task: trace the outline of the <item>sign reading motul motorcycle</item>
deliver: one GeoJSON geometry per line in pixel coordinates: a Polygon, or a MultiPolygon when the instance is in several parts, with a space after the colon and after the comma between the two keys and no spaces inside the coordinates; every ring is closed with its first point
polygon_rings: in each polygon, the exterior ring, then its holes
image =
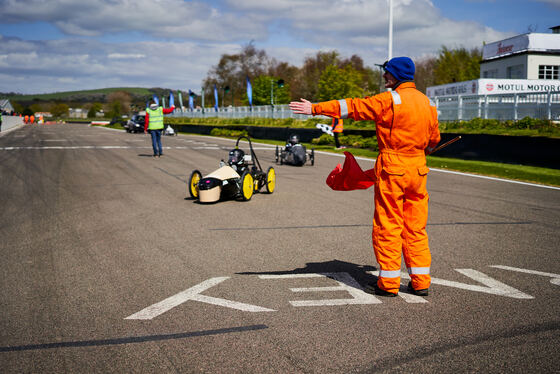
{"type": "Polygon", "coordinates": [[[473,80],[447,84],[443,85],[428,87],[425,94],[429,97],[464,95],[481,95],[498,94],[516,93],[547,92],[549,91],[556,92],[560,91],[560,80],[537,80],[515,79],[478,79],[473,80]]]}

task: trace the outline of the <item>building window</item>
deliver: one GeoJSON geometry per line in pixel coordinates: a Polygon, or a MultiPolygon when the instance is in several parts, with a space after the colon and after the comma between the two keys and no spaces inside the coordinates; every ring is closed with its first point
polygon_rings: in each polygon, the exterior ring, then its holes
{"type": "Polygon", "coordinates": [[[556,65],[539,65],[539,79],[547,79],[558,80],[559,78],[559,71],[560,66],[556,65]]]}
{"type": "Polygon", "coordinates": [[[491,70],[487,70],[483,71],[483,78],[497,78],[498,72],[498,70],[497,69],[493,69],[491,70]]]}
{"type": "Polygon", "coordinates": [[[523,79],[524,77],[524,65],[520,64],[522,65],[509,66],[506,70],[506,78],[511,79],[523,79]]]}

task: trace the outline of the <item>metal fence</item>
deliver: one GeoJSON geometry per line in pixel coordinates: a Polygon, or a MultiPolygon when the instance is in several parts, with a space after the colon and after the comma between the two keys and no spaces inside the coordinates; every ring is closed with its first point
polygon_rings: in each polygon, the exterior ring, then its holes
{"type": "MultiPolygon", "coordinates": [[[[506,120],[517,120],[527,117],[554,120],[560,120],[560,92],[538,92],[534,93],[501,94],[489,95],[469,95],[443,96],[432,98],[438,109],[439,121],[469,120],[475,118],[506,120]]],[[[250,117],[283,119],[287,118],[308,119],[306,115],[293,114],[287,105],[265,105],[257,106],[220,107],[217,111],[213,108],[198,108],[192,111],[188,110],[183,111],[177,110],[169,116],[180,117],[203,118],[215,117],[226,118],[243,118],[250,117]]],[[[321,118],[329,118],[324,116],[317,116],[321,118]]]]}
{"type": "Polygon", "coordinates": [[[560,92],[552,92],[547,92],[524,93],[506,94],[484,95],[469,95],[443,96],[432,98],[438,109],[439,121],[469,120],[475,118],[506,120],[517,120],[527,117],[554,120],[560,120],[560,92]]]}

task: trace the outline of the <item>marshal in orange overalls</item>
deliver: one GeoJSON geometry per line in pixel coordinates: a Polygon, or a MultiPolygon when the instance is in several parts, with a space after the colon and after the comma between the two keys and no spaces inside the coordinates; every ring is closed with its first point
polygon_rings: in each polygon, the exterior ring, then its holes
{"type": "Polygon", "coordinates": [[[440,140],[436,108],[425,95],[418,91],[413,82],[402,82],[395,90],[364,98],[335,100],[312,105],[313,115],[325,115],[337,118],[352,118],[356,120],[372,120],[376,122],[376,134],[380,152],[375,165],[375,207],[372,236],[374,252],[380,268],[377,286],[381,289],[395,294],[399,291],[402,253],[410,275],[413,288],[417,290],[427,289],[430,285],[430,271],[431,259],[426,228],[428,213],[428,193],[426,187],[428,169],[426,165],[425,148],[435,147],[440,140]]]}

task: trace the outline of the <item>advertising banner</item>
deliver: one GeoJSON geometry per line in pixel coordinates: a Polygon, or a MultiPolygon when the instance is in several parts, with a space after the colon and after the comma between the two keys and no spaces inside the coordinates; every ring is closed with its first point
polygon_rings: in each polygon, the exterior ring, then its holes
{"type": "Polygon", "coordinates": [[[537,80],[515,79],[479,79],[448,84],[429,87],[425,90],[428,97],[465,95],[484,95],[499,94],[518,93],[545,92],[549,91],[556,92],[560,91],[560,80],[537,80]]]}

